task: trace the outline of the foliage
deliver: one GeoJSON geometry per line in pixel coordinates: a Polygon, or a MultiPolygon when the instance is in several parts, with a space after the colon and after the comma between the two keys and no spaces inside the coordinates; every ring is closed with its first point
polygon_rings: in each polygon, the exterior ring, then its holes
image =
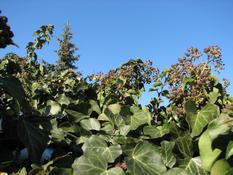
{"type": "Polygon", "coordinates": [[[72,42],[71,44],[71,40],[73,36],[73,35],[71,32],[71,30],[69,25],[68,22],[65,26],[63,35],[61,39],[58,39],[60,48],[58,49],[57,53],[59,58],[58,61],[58,69],[63,69],[61,70],[70,69],[75,69],[76,67],[74,64],[74,62],[79,60],[79,55],[74,55],[75,51],[79,50],[78,49],[72,42]]]}
{"type": "MultiPolygon", "coordinates": [[[[8,22],[8,20],[6,16],[0,16],[0,48],[5,48],[6,46],[12,44],[10,45],[15,45],[15,44],[12,39],[12,38],[14,35],[10,28],[11,27],[7,24],[8,22]]],[[[0,12],[1,14],[1,10],[0,12]]]]}
{"type": "Polygon", "coordinates": [[[56,69],[56,65],[52,65],[45,62],[39,63],[37,58],[36,49],[41,49],[52,37],[53,27],[49,25],[40,28],[35,34],[36,38],[27,48],[27,56],[23,57],[10,53],[0,60],[0,171],[12,174],[27,174],[36,175],[43,174],[116,175],[174,175],[178,174],[187,175],[214,175],[219,173],[227,175],[233,173],[233,142],[232,138],[233,132],[233,99],[227,92],[226,88],[213,74],[212,69],[222,69],[223,64],[220,49],[216,46],[211,46],[204,50],[207,55],[207,60],[202,61],[201,53],[195,48],[189,49],[184,58],[179,59],[178,63],[162,71],[153,67],[151,61],[144,62],[140,59],[131,60],[106,74],[98,74],[83,78],[80,74],[70,67],[62,69],[56,69]],[[152,99],[151,103],[146,106],[139,105],[138,101],[144,90],[145,84],[153,83],[151,90],[157,93],[152,99]],[[167,104],[163,102],[164,98],[168,99],[167,104]]]}

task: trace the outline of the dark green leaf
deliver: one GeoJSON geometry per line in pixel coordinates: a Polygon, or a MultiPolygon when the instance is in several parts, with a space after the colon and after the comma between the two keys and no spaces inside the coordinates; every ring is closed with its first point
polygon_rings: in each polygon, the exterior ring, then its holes
{"type": "Polygon", "coordinates": [[[48,139],[49,141],[48,135],[49,134],[45,132],[45,130],[40,129],[39,126],[35,125],[36,124],[32,122],[34,121],[30,121],[26,119],[20,119],[18,123],[18,129],[17,127],[18,132],[18,134],[17,132],[19,138],[24,144],[27,148],[29,153],[29,157],[32,161],[37,162],[40,160],[41,156],[42,153],[47,145],[48,139]]]}

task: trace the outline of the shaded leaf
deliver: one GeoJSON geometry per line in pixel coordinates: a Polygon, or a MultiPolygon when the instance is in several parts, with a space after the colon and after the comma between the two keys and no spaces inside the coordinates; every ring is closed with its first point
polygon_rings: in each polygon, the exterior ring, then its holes
{"type": "Polygon", "coordinates": [[[89,116],[79,112],[73,110],[67,109],[65,109],[65,112],[69,114],[69,115],[73,117],[73,120],[78,123],[79,122],[83,119],[89,118],[89,116]]]}
{"type": "Polygon", "coordinates": [[[47,145],[48,139],[49,141],[48,135],[49,134],[45,132],[45,130],[40,129],[39,126],[35,125],[33,122],[26,119],[22,119],[18,121],[18,127],[17,129],[18,133],[17,133],[19,138],[24,144],[27,148],[29,153],[29,157],[32,161],[37,162],[40,160],[42,153],[47,145]]]}

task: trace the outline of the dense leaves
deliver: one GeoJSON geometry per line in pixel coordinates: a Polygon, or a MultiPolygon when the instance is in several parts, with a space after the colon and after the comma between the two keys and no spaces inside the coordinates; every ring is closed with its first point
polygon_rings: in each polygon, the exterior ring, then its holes
{"type": "Polygon", "coordinates": [[[62,39],[59,39],[58,60],[56,64],[50,64],[43,60],[39,62],[39,56],[36,52],[51,41],[54,28],[52,25],[44,25],[35,32],[33,42],[29,42],[26,48],[27,56],[19,56],[13,53],[5,55],[0,61],[0,172],[37,175],[41,174],[109,175],[199,175],[232,174],[233,170],[233,99],[227,92],[226,86],[227,82],[222,82],[214,75],[212,70],[221,70],[223,66],[220,47],[214,46],[207,47],[202,54],[197,48],[190,48],[178,62],[165,70],[161,71],[153,67],[151,61],[144,62],[140,59],[130,60],[120,67],[105,74],[99,74],[83,77],[73,64],[80,57],[73,55],[76,48],[70,41],[72,37],[69,26],[65,28],[65,32],[62,39]],[[150,90],[155,92],[150,103],[144,107],[139,102],[140,96],[145,90],[146,83],[152,86],[150,90]]]}

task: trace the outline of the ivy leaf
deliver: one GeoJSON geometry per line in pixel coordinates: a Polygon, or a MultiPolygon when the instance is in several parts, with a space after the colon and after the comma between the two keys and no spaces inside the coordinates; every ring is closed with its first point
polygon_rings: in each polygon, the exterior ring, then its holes
{"type": "Polygon", "coordinates": [[[132,115],[131,115],[129,119],[131,121],[129,121],[131,126],[131,130],[135,130],[140,126],[147,123],[150,124],[150,123],[152,119],[151,113],[146,109],[141,109],[143,110],[140,110],[136,112],[132,115]]]}
{"type": "Polygon", "coordinates": [[[98,120],[94,118],[90,118],[88,119],[83,119],[80,123],[82,128],[83,128],[89,131],[90,130],[95,130],[99,131],[100,129],[100,124],[98,120]]]}
{"type": "Polygon", "coordinates": [[[200,157],[203,163],[203,168],[208,171],[210,171],[212,166],[214,162],[219,156],[221,154],[222,150],[218,149],[219,148],[212,149],[212,144],[213,140],[217,138],[218,136],[227,134],[229,132],[233,125],[233,119],[226,114],[221,114],[218,118],[212,121],[209,125],[207,129],[201,136],[199,140],[198,144],[200,155],[200,157]]]}
{"type": "Polygon", "coordinates": [[[188,174],[187,174],[183,168],[176,168],[178,167],[170,169],[168,171],[163,174],[164,175],[190,175],[188,174]]]}
{"type": "Polygon", "coordinates": [[[108,109],[114,114],[120,114],[122,106],[120,104],[116,103],[117,104],[112,104],[108,106],[108,109]]]}
{"type": "Polygon", "coordinates": [[[27,101],[26,102],[25,94],[24,90],[19,80],[15,78],[2,78],[1,76],[0,81],[0,87],[1,87],[15,99],[17,103],[19,109],[22,108],[25,110],[29,109],[29,105],[27,101]]]}
{"type": "Polygon", "coordinates": [[[217,100],[220,95],[219,90],[218,89],[214,87],[212,93],[211,91],[208,95],[209,101],[211,104],[214,104],[217,100]]]}
{"type": "Polygon", "coordinates": [[[217,148],[213,150],[212,147],[212,140],[208,133],[208,131],[205,131],[201,136],[198,143],[200,155],[201,161],[202,159],[202,164],[203,168],[207,171],[210,171],[211,167],[216,160],[220,155],[222,151],[221,150],[217,148]]]}
{"type": "Polygon", "coordinates": [[[190,135],[191,134],[186,134],[183,136],[178,137],[175,141],[176,145],[176,146],[180,152],[183,156],[184,157],[192,157],[193,155],[193,146],[192,139],[190,135]]]}
{"type": "Polygon", "coordinates": [[[54,167],[50,173],[48,174],[51,175],[73,175],[73,173],[72,168],[60,168],[54,167]]]}
{"type": "Polygon", "coordinates": [[[65,112],[69,114],[71,117],[72,115],[73,120],[77,123],[84,119],[89,118],[89,116],[79,112],[73,110],[67,109],[65,109],[65,112]]]}
{"type": "Polygon", "coordinates": [[[62,104],[66,105],[69,105],[71,100],[69,97],[67,97],[64,93],[60,95],[59,95],[57,99],[56,100],[59,104],[64,105],[62,104]]]}
{"type": "Polygon", "coordinates": [[[50,113],[51,115],[55,115],[59,113],[61,111],[61,107],[60,104],[55,101],[51,100],[48,100],[47,102],[47,106],[51,107],[50,108],[50,113]]]}
{"type": "Polygon", "coordinates": [[[201,110],[196,114],[196,110],[194,107],[194,105],[189,102],[190,103],[186,103],[185,108],[187,116],[188,123],[192,130],[191,136],[194,137],[200,135],[200,134],[206,125],[214,119],[218,117],[220,112],[219,113],[219,109],[216,105],[212,104],[208,104],[201,110]],[[193,107],[190,106],[192,105],[193,107]]]}
{"type": "Polygon", "coordinates": [[[129,155],[127,159],[128,172],[134,175],[140,175],[144,174],[149,175],[159,175],[165,172],[166,171],[166,167],[163,163],[161,155],[159,149],[151,144],[146,142],[143,142],[139,143],[131,150],[129,155]]]}
{"type": "MultiPolygon", "coordinates": [[[[98,101],[93,100],[89,100],[89,104],[91,105],[91,109],[90,107],[91,111],[94,111],[99,114],[101,113],[101,110],[97,102],[98,101]]],[[[90,112],[89,111],[89,113],[90,113],[90,112]]]]}
{"type": "Polygon", "coordinates": [[[206,172],[202,167],[202,163],[200,157],[193,157],[195,158],[191,158],[187,164],[185,168],[187,175],[207,175],[210,174],[206,172]]]}
{"type": "Polygon", "coordinates": [[[121,146],[117,144],[118,145],[114,145],[108,146],[105,140],[102,138],[98,136],[93,135],[83,144],[82,149],[83,150],[85,154],[98,154],[103,156],[108,162],[113,163],[117,157],[121,155],[122,153],[121,146]]]}
{"type": "MultiPolygon", "coordinates": [[[[231,168],[228,162],[224,159],[219,159],[221,160],[216,161],[211,169],[211,175],[219,175],[220,171],[222,175],[225,175],[229,173],[229,171],[231,168]]],[[[232,170],[231,171],[232,173],[232,170]]]]}
{"type": "Polygon", "coordinates": [[[101,175],[125,175],[124,171],[120,168],[116,167],[112,168],[110,168],[110,169],[100,174],[101,175]]]}
{"type": "Polygon", "coordinates": [[[73,170],[73,174],[84,175],[99,175],[106,172],[108,167],[108,163],[107,162],[101,155],[93,154],[87,154],[89,155],[84,155],[80,157],[75,159],[74,163],[72,165],[73,170]]]}
{"type": "Polygon", "coordinates": [[[229,159],[233,154],[233,141],[230,141],[227,146],[225,156],[226,159],[229,159]]]}
{"type": "Polygon", "coordinates": [[[161,126],[145,126],[143,129],[143,131],[144,135],[148,135],[152,138],[155,139],[153,138],[158,138],[162,137],[170,132],[169,126],[165,124],[161,126]]]}
{"type": "Polygon", "coordinates": [[[29,157],[33,162],[37,162],[40,160],[42,153],[47,145],[48,139],[49,141],[48,133],[45,132],[45,130],[40,129],[39,126],[35,125],[35,122],[31,121],[27,119],[22,119],[18,121],[18,127],[17,129],[18,133],[17,133],[19,138],[24,144],[27,148],[29,153],[29,157]]]}
{"type": "Polygon", "coordinates": [[[171,168],[175,165],[176,161],[176,159],[172,151],[175,145],[175,142],[172,142],[165,141],[161,142],[161,147],[162,159],[164,163],[167,167],[171,168]]]}

